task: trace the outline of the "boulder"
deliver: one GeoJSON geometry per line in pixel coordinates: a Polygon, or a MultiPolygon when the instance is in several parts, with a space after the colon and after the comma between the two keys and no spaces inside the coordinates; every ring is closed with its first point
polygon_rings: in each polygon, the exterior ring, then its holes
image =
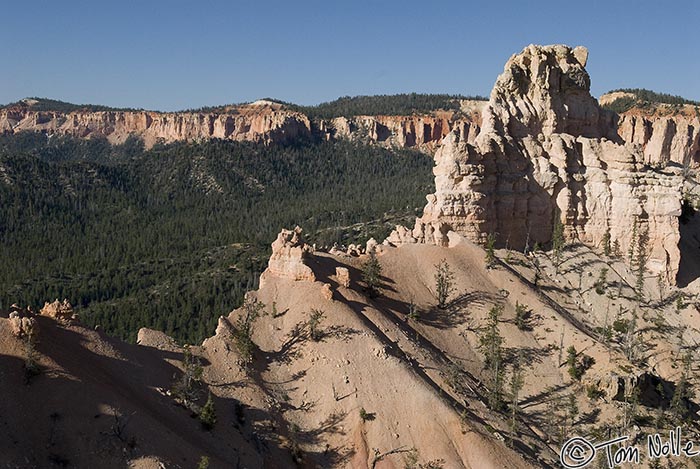
{"type": "Polygon", "coordinates": [[[336,267],[335,275],[337,281],[339,285],[346,288],[350,288],[350,277],[349,270],[344,267],[336,267]]]}

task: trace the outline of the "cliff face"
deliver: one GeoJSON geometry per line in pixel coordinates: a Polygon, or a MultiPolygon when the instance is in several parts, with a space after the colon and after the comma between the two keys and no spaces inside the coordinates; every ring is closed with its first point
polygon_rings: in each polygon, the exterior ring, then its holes
{"type": "MultiPolygon", "coordinates": [[[[443,139],[452,131],[459,133],[460,141],[474,142],[481,129],[483,111],[488,105],[487,101],[463,100],[459,115],[452,111],[434,111],[428,114],[403,116],[373,115],[354,116],[312,121],[302,113],[293,111],[278,103],[262,100],[251,104],[228,107],[220,112],[190,112],[164,113],[145,111],[77,111],[68,113],[53,111],[35,111],[29,106],[21,105],[0,109],[0,133],[12,133],[30,131],[72,136],[79,138],[106,138],[113,144],[123,143],[131,134],[141,138],[149,149],[157,142],[165,143],[213,139],[270,143],[283,143],[316,136],[326,140],[348,139],[395,148],[416,148],[433,153],[443,139]]],[[[673,162],[694,167],[700,165],[700,115],[692,105],[681,111],[664,110],[662,105],[651,112],[641,112],[636,108],[620,115],[617,123],[606,113],[606,133],[610,137],[614,128],[625,142],[640,145],[647,164],[656,165],[673,162]]],[[[530,115],[523,115],[523,125],[564,126],[588,125],[591,116],[575,116],[574,111],[600,113],[597,107],[573,105],[560,123],[558,116],[562,112],[551,114],[550,121],[540,123],[530,115]]],[[[621,93],[612,93],[601,97],[601,103],[613,101],[621,93]]],[[[500,101],[507,104],[508,98],[503,96],[500,101]]]]}
{"type": "Polygon", "coordinates": [[[77,111],[68,113],[53,111],[35,111],[29,106],[16,106],[0,109],[0,133],[31,131],[85,138],[106,138],[113,144],[122,143],[131,135],[141,138],[148,149],[158,142],[165,143],[214,139],[268,143],[284,143],[317,136],[327,140],[348,139],[390,147],[408,148],[415,147],[432,151],[450,131],[457,129],[473,139],[478,134],[481,107],[486,103],[482,101],[465,101],[459,118],[452,111],[436,111],[429,115],[393,116],[358,116],[312,121],[304,114],[289,109],[280,104],[263,100],[252,104],[229,107],[220,112],[190,112],[164,113],[145,111],[77,111]]]}
{"type": "Polygon", "coordinates": [[[530,46],[509,60],[495,85],[483,114],[483,127],[473,144],[457,132],[450,132],[436,154],[435,180],[436,192],[427,196],[428,202],[413,231],[397,229],[388,240],[393,244],[424,242],[448,245],[448,231],[454,231],[476,242],[484,242],[488,234],[495,234],[500,245],[518,249],[538,243],[544,246],[551,241],[555,216],[561,218],[567,238],[599,247],[607,237],[625,249],[634,241],[632,226],[637,223],[637,233],[648,233],[650,256],[648,268],[653,273],[663,273],[669,280],[675,278],[680,260],[678,217],[681,212],[683,178],[679,166],[656,168],[644,164],[649,160],[641,145],[627,144],[618,136],[613,114],[602,110],[589,92],[590,79],[585,69],[588,51],[580,46],[574,49],[564,46],[530,46]]]}
{"type": "Polygon", "coordinates": [[[90,112],[77,111],[72,113],[34,111],[27,107],[8,108],[0,110],[0,132],[13,133],[24,131],[34,131],[85,138],[105,137],[112,143],[122,143],[131,135],[142,138],[148,148],[159,142],[167,143],[184,140],[189,141],[215,138],[238,141],[271,142],[285,142],[309,136],[312,132],[309,118],[300,113],[283,109],[275,103],[261,101],[250,105],[236,107],[225,113],[197,113],[193,112],[163,113],[144,111],[112,111],[90,112]]]}
{"type": "Polygon", "coordinates": [[[640,146],[643,153],[645,162],[652,165],[666,165],[671,162],[686,166],[697,167],[700,160],[700,116],[682,113],[673,115],[665,115],[656,113],[648,115],[632,112],[628,112],[620,116],[618,133],[625,141],[640,146]]]}
{"type": "Polygon", "coordinates": [[[319,121],[319,131],[325,139],[345,139],[365,141],[391,147],[408,148],[417,147],[433,151],[446,135],[455,129],[466,139],[473,140],[478,133],[481,122],[480,110],[486,105],[486,101],[469,101],[462,104],[465,112],[458,117],[452,111],[435,111],[430,115],[392,116],[368,116],[338,117],[333,119],[319,121]]]}

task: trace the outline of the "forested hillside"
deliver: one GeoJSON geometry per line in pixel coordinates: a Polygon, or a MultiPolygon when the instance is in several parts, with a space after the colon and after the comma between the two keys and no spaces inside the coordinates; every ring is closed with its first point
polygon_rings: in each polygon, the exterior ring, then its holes
{"type": "Polygon", "coordinates": [[[108,333],[132,340],[140,326],[163,330],[181,341],[196,342],[211,334],[218,317],[240,304],[245,291],[254,288],[267,259],[269,245],[282,227],[303,226],[309,239],[320,244],[345,243],[384,236],[394,223],[410,219],[424,203],[424,195],[431,186],[432,158],[416,152],[390,150],[344,142],[305,143],[293,146],[270,146],[218,141],[157,146],[148,151],[134,138],[117,147],[104,142],[23,133],[0,137],[0,257],[0,309],[6,309],[12,303],[40,307],[45,300],[67,297],[77,308],[84,323],[102,326],[108,333]]]}
{"type": "Polygon", "coordinates": [[[615,93],[627,93],[631,96],[622,96],[609,103],[603,105],[604,108],[619,113],[623,113],[636,106],[643,107],[648,107],[654,104],[668,104],[676,106],[689,105],[699,106],[700,102],[687,99],[680,96],[657,92],[646,89],[634,88],[627,88],[625,89],[618,89],[610,91],[606,94],[615,93]]]}
{"type": "Polygon", "coordinates": [[[329,119],[341,116],[349,117],[360,115],[410,115],[416,113],[427,113],[437,110],[447,110],[458,111],[460,107],[460,100],[466,99],[479,100],[487,100],[480,96],[469,96],[442,94],[429,94],[409,93],[407,94],[344,97],[314,106],[293,106],[310,117],[314,118],[329,119]]]}

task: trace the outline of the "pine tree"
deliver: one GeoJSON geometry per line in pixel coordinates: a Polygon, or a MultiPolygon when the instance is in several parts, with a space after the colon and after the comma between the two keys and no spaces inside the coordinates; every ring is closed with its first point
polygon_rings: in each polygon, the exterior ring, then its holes
{"type": "Polygon", "coordinates": [[[623,334],[622,348],[625,355],[628,360],[634,363],[636,362],[639,345],[639,341],[637,335],[637,314],[635,309],[632,314],[632,319],[627,324],[623,334]]]}
{"type": "Polygon", "coordinates": [[[639,231],[636,246],[637,248],[633,266],[635,269],[636,275],[635,290],[637,299],[641,302],[644,298],[644,280],[647,269],[647,265],[649,257],[648,248],[649,235],[647,229],[643,229],[639,231]]]}
{"type": "Polygon", "coordinates": [[[603,251],[605,256],[608,257],[610,256],[612,251],[611,244],[611,236],[610,229],[611,228],[607,227],[602,240],[603,247],[603,251]]]}
{"type": "Polygon", "coordinates": [[[185,346],[183,353],[183,373],[175,389],[175,395],[179,397],[183,401],[186,406],[195,401],[199,398],[197,386],[201,381],[203,373],[203,368],[201,362],[198,357],[194,356],[189,346],[185,346]]]}
{"type": "Polygon", "coordinates": [[[208,398],[199,415],[199,419],[203,427],[208,430],[211,430],[214,426],[217,420],[213,398],[211,393],[209,393],[208,398]]]}
{"type": "Polygon", "coordinates": [[[362,278],[366,285],[366,287],[370,297],[376,296],[381,282],[381,274],[382,268],[376,256],[376,251],[373,247],[368,254],[368,258],[362,265],[362,278]]]}
{"type": "Polygon", "coordinates": [[[501,410],[503,406],[503,382],[504,378],[503,351],[503,344],[504,340],[499,331],[499,322],[503,307],[500,305],[494,305],[489,312],[487,326],[483,329],[480,339],[480,349],[484,356],[484,366],[488,380],[488,403],[491,408],[495,410],[501,410]]]}
{"type": "Polygon", "coordinates": [[[681,375],[677,384],[669,406],[673,417],[679,424],[685,417],[688,410],[686,403],[692,396],[689,379],[690,379],[690,371],[692,360],[692,355],[690,351],[687,351],[682,358],[682,368],[681,375]]]}
{"type": "Polygon", "coordinates": [[[454,274],[446,260],[447,259],[443,259],[435,266],[436,270],[435,276],[436,290],[435,296],[438,301],[438,306],[441,310],[445,308],[450,295],[455,291],[454,282],[454,274]]]}
{"type": "Polygon", "coordinates": [[[238,319],[233,333],[233,337],[234,344],[240,356],[242,362],[246,367],[253,361],[253,354],[256,346],[252,338],[254,324],[258,317],[263,314],[265,304],[256,299],[249,299],[247,298],[242,307],[243,313],[238,319]]]}
{"type": "Polygon", "coordinates": [[[485,260],[486,268],[489,269],[494,268],[496,260],[495,251],[496,235],[493,233],[489,233],[487,237],[485,247],[486,253],[485,260]]]}
{"type": "Polygon", "coordinates": [[[565,246],[564,231],[564,227],[562,223],[560,214],[556,210],[555,213],[553,225],[552,238],[552,249],[554,257],[554,262],[555,270],[558,274],[558,270],[561,264],[562,251],[565,246]]]}
{"type": "Polygon", "coordinates": [[[323,337],[323,332],[320,328],[320,324],[325,315],[322,310],[316,309],[312,309],[310,315],[308,322],[309,334],[313,341],[320,341],[323,337]]]}

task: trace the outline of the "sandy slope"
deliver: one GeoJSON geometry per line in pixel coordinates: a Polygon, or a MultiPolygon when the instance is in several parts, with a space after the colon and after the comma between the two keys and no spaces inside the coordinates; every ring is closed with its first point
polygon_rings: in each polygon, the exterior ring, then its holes
{"type": "Polygon", "coordinates": [[[138,334],[142,345],[130,346],[78,325],[63,324],[37,316],[41,374],[24,384],[25,345],[10,333],[8,319],[0,320],[0,467],[94,467],[97,460],[101,467],[195,467],[201,456],[209,456],[212,467],[353,467],[402,468],[410,452],[422,463],[439,460],[447,468],[556,467],[560,436],[555,424],[563,408],[551,405],[572,394],[579,411],[567,432],[587,435],[607,428],[618,432],[624,406],[609,394],[596,401],[586,397],[586,385],[605,387],[617,376],[635,376],[646,369],[670,383],[679,379],[678,350],[698,342],[700,315],[685,290],[687,307],[677,310],[675,288],[660,292],[655,278],[646,279],[644,303],[634,299],[634,276],[621,261],[604,258],[584,246],[568,248],[557,271],[546,254],[537,254],[543,277],[534,285],[533,257],[501,250],[496,268],[486,269],[484,249],[454,237],[449,248],[426,245],[382,246],[379,255],[383,277],[382,295],[369,299],[360,280],[361,257],[316,253],[307,260],[317,280],[301,282],[265,273],[259,290],[250,294],[266,304],[266,314],[255,322],[253,337],[257,347],[252,368],[244,371],[232,335],[240,310],[220,319],[216,334],[193,351],[204,363],[202,395],[214,394],[218,422],[211,432],[204,431],[198,421],[167,392],[181,374],[183,350],[162,334],[145,330],[138,334]],[[488,312],[496,304],[504,307],[499,329],[504,338],[507,370],[516,354],[526,362],[525,386],[520,396],[516,432],[512,434],[507,415],[490,411],[485,404],[488,384],[478,343],[488,312]],[[635,366],[624,357],[616,335],[610,348],[602,342],[599,328],[619,318],[629,318],[632,310],[639,314],[640,349],[645,355],[646,367],[635,366]],[[439,310],[433,294],[435,265],[444,258],[455,274],[455,289],[448,309],[439,310]],[[596,360],[580,384],[567,374],[565,349],[571,345],[596,360]],[[519,330],[513,322],[516,302],[527,305],[533,313],[531,330],[519,330]],[[314,308],[323,312],[320,341],[311,340],[307,323],[314,308]],[[337,266],[350,269],[350,288],[343,287],[335,276],[337,266]],[[595,284],[603,267],[609,270],[603,293],[596,292],[595,284]],[[121,435],[115,433],[115,411],[126,424],[121,435]],[[419,318],[407,318],[413,304],[419,318]],[[371,417],[362,420],[361,408],[371,417]]]}

